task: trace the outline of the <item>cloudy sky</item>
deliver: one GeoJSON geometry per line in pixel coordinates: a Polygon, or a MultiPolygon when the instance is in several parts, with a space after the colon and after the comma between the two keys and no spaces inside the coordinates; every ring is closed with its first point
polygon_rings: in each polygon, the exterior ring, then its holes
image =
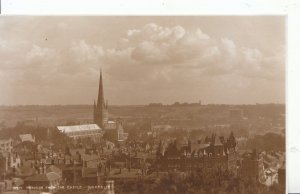
{"type": "Polygon", "coordinates": [[[196,102],[200,100],[204,103],[244,104],[261,103],[285,103],[285,17],[250,16],[185,17],[65,17],[1,16],[0,21],[0,105],[53,104],[92,104],[97,94],[100,66],[103,72],[105,95],[110,104],[124,105],[129,104],[147,104],[151,102],[160,102],[170,104],[176,101],[183,102],[196,102]]]}

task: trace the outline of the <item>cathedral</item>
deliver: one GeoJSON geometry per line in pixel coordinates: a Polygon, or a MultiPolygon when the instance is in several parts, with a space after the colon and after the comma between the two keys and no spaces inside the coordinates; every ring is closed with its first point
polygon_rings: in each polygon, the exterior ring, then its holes
{"type": "Polygon", "coordinates": [[[100,71],[99,85],[98,92],[98,96],[97,100],[98,101],[94,100],[94,123],[98,125],[100,128],[104,130],[106,134],[109,134],[105,137],[109,137],[109,141],[110,140],[114,142],[121,142],[126,140],[128,136],[128,133],[125,133],[123,127],[122,123],[119,119],[118,121],[109,120],[108,115],[108,104],[107,100],[106,103],[104,97],[102,74],[102,71],[100,71]]]}

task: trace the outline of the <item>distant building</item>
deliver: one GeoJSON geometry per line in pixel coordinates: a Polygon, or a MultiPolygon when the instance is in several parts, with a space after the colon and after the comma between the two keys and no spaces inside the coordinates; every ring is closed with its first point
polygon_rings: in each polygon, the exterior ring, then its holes
{"type": "Polygon", "coordinates": [[[5,176],[6,171],[8,170],[8,166],[7,157],[6,155],[0,152],[0,180],[4,178],[5,176]]]}
{"type": "Polygon", "coordinates": [[[156,124],[158,125],[151,125],[151,130],[154,132],[162,132],[172,130],[175,128],[170,125],[166,124],[160,124],[162,125],[156,124]]]}
{"type": "Polygon", "coordinates": [[[105,129],[105,134],[106,134],[105,136],[107,139],[108,140],[116,143],[117,142],[121,143],[127,140],[128,136],[128,133],[125,133],[123,127],[122,123],[121,122],[117,122],[116,125],[116,127],[114,128],[105,129]]]}
{"type": "Polygon", "coordinates": [[[264,169],[263,158],[261,154],[257,153],[256,149],[251,152],[253,153],[247,152],[243,155],[241,167],[240,172],[241,178],[246,179],[251,179],[262,183],[263,182],[265,181],[265,176],[264,169]]]}
{"type": "Polygon", "coordinates": [[[286,173],[285,162],[278,170],[278,183],[281,185],[285,185],[286,181],[286,173]]]}
{"type": "Polygon", "coordinates": [[[122,123],[119,123],[117,127],[117,140],[118,142],[122,142],[128,139],[128,133],[125,133],[124,130],[122,123]]]}
{"type": "Polygon", "coordinates": [[[23,142],[28,142],[26,141],[30,142],[35,143],[35,137],[31,134],[22,134],[20,135],[19,136],[19,137],[22,143],[23,142]]]}
{"type": "Polygon", "coordinates": [[[117,122],[113,121],[109,121],[104,124],[104,128],[107,130],[112,130],[117,128],[117,122]]]}
{"type": "Polygon", "coordinates": [[[103,135],[103,130],[96,124],[84,124],[86,125],[81,125],[63,126],[57,126],[58,130],[63,133],[67,135],[69,137],[74,139],[87,138],[91,138],[95,140],[96,140],[102,137],[103,135]]]}
{"type": "Polygon", "coordinates": [[[156,168],[161,171],[179,170],[186,171],[190,171],[200,169],[216,169],[220,168],[225,170],[229,170],[235,173],[236,171],[236,140],[232,132],[230,136],[227,140],[222,137],[219,137],[214,134],[210,137],[206,137],[205,140],[199,141],[196,143],[192,143],[186,138],[169,142],[168,144],[160,143],[157,150],[156,168]]]}
{"type": "Polygon", "coordinates": [[[0,151],[0,175],[2,175],[10,169],[14,168],[15,169],[20,167],[21,161],[21,160],[18,154],[16,153],[3,152],[1,153],[0,151]]]}
{"type": "MultiPolygon", "coordinates": [[[[35,174],[37,174],[37,170],[34,166],[32,162],[30,165],[25,165],[23,164],[19,167],[21,168],[17,168],[15,174],[15,176],[24,180],[25,179],[28,177],[33,176],[35,174]]],[[[23,163],[25,163],[24,160],[23,163]]]]}
{"type": "Polygon", "coordinates": [[[11,151],[13,147],[12,143],[13,143],[12,139],[0,139],[0,152],[11,152],[11,151]]]}
{"type": "Polygon", "coordinates": [[[42,191],[49,191],[51,192],[57,189],[60,184],[62,177],[58,174],[54,172],[47,172],[46,166],[44,165],[43,165],[39,167],[39,173],[26,178],[24,181],[24,186],[26,187],[43,188],[38,190],[42,191]]]}

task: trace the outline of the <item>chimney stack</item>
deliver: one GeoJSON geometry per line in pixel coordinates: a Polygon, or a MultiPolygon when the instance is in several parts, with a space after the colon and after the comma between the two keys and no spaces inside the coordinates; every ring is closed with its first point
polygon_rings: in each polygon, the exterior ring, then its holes
{"type": "Polygon", "coordinates": [[[39,168],[39,174],[43,174],[43,167],[41,165],[39,168]]]}
{"type": "Polygon", "coordinates": [[[47,170],[46,165],[43,165],[43,174],[46,174],[47,172],[47,170]]]}

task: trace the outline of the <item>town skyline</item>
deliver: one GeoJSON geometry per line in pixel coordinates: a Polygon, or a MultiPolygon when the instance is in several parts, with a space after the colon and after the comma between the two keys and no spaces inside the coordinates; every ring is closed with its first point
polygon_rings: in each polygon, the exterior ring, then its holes
{"type": "Polygon", "coordinates": [[[113,105],[140,105],[152,103],[172,104],[174,102],[197,102],[201,101],[205,104],[246,104],[285,103],[285,17],[265,16],[243,16],[209,17],[200,16],[196,17],[76,17],[76,21],[67,17],[2,17],[0,21],[0,30],[3,35],[0,41],[0,57],[2,61],[0,65],[0,85],[2,89],[0,100],[1,105],[68,105],[92,104],[97,95],[97,86],[99,82],[99,72],[101,67],[103,72],[104,94],[109,103],[113,105]],[[255,28],[255,34],[250,28],[255,28]]]}

